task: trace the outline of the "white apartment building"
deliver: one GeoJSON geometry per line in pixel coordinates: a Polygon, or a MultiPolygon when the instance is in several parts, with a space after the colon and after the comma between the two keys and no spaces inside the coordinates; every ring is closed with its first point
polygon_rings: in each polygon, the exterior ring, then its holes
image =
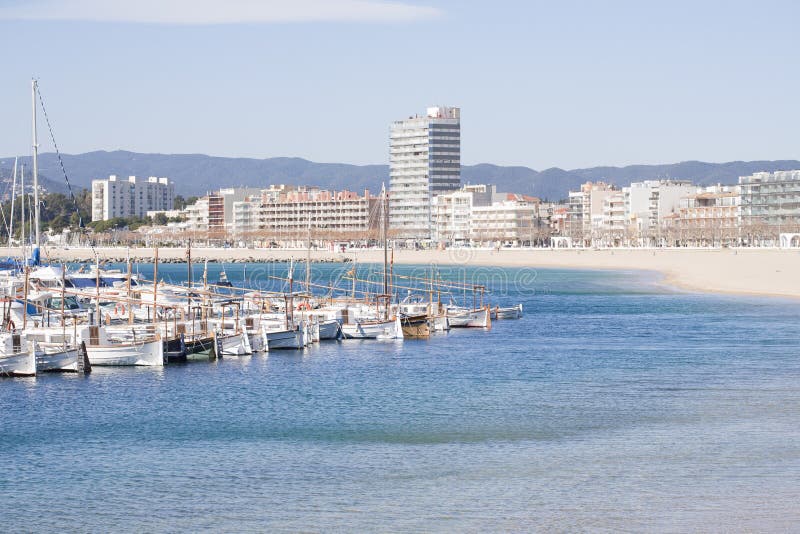
{"type": "Polygon", "coordinates": [[[481,244],[496,243],[513,244],[528,240],[533,241],[537,227],[539,202],[533,201],[507,200],[484,206],[475,206],[472,211],[472,222],[470,232],[472,241],[481,244]]]}
{"type": "Polygon", "coordinates": [[[460,109],[456,107],[429,107],[424,117],[416,116],[392,123],[390,135],[390,227],[402,238],[428,240],[433,238],[431,208],[433,196],[459,189],[460,183],[460,109]]]}
{"type": "Polygon", "coordinates": [[[570,192],[569,196],[570,210],[570,215],[575,214],[580,222],[579,226],[575,224],[572,229],[575,233],[574,238],[590,239],[592,234],[602,230],[603,222],[603,209],[606,198],[618,191],[615,186],[602,182],[587,182],[582,184],[579,192],[570,192]]]}
{"type": "Polygon", "coordinates": [[[261,188],[251,188],[240,187],[236,188],[221,188],[216,196],[221,197],[221,203],[223,223],[227,231],[233,230],[234,220],[234,203],[243,201],[249,198],[261,195],[261,188]]]}
{"type": "Polygon", "coordinates": [[[165,178],[150,177],[146,180],[138,179],[134,176],[129,176],[127,180],[120,180],[116,175],[112,175],[107,179],[92,180],[92,221],[107,220],[118,217],[145,217],[149,211],[172,210],[174,197],[174,183],[165,178]]]}
{"type": "Polygon", "coordinates": [[[192,232],[207,232],[209,229],[209,198],[207,196],[198,199],[194,204],[186,206],[182,213],[186,217],[185,226],[186,230],[192,232]]]}
{"type": "Polygon", "coordinates": [[[484,244],[512,244],[537,239],[540,226],[539,199],[522,195],[498,193],[494,185],[467,185],[459,190],[434,197],[432,214],[433,220],[434,238],[440,245],[453,245],[471,243],[484,244]]]}
{"type": "Polygon", "coordinates": [[[783,231],[795,231],[800,229],[800,170],[790,171],[759,172],[739,178],[741,202],[741,225],[745,228],[764,227],[772,228],[776,233],[783,231]]]}
{"type": "Polygon", "coordinates": [[[654,235],[659,232],[664,218],[677,212],[680,206],[681,199],[697,192],[697,188],[688,181],[664,180],[648,180],[640,182],[634,182],[628,187],[623,188],[625,199],[625,210],[632,229],[638,233],[654,235]]]}
{"type": "Polygon", "coordinates": [[[432,200],[432,217],[433,239],[440,243],[465,243],[471,239],[471,224],[474,206],[486,206],[499,199],[495,186],[482,184],[481,185],[466,185],[459,190],[435,196],[432,200]]]}
{"type": "Polygon", "coordinates": [[[623,191],[614,191],[613,193],[605,197],[603,203],[603,222],[602,226],[604,233],[610,244],[617,244],[624,239],[629,227],[626,209],[625,195],[623,191]]]}

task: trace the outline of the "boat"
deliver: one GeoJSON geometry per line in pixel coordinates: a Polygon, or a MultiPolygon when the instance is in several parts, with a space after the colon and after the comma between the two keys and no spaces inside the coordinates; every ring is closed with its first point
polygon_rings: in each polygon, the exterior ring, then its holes
{"type": "Polygon", "coordinates": [[[451,327],[448,316],[446,314],[435,315],[430,318],[430,322],[434,331],[439,332],[444,332],[449,331],[451,327]]]}
{"type": "Polygon", "coordinates": [[[518,305],[510,307],[501,307],[497,306],[492,309],[492,319],[506,320],[511,319],[520,319],[522,316],[522,304],[518,304],[518,305]]]}
{"type": "Polygon", "coordinates": [[[92,326],[89,329],[89,339],[83,339],[86,343],[86,348],[89,361],[92,366],[163,366],[165,362],[163,343],[159,334],[137,340],[134,333],[130,341],[119,341],[109,338],[104,327],[92,326]]]}
{"type": "Polygon", "coordinates": [[[394,319],[386,320],[362,321],[358,321],[341,325],[342,334],[344,339],[403,339],[404,335],[400,317],[396,316],[394,319]]]}
{"type": "Polygon", "coordinates": [[[78,359],[83,357],[77,347],[70,347],[59,344],[49,346],[41,344],[37,344],[37,349],[35,353],[37,372],[78,372],[79,368],[78,359]]]}
{"type": "Polygon", "coordinates": [[[231,356],[238,356],[252,354],[252,352],[247,334],[243,332],[229,333],[224,333],[219,330],[215,332],[215,345],[218,357],[231,356]]]}
{"type": "Polygon", "coordinates": [[[4,332],[0,334],[0,376],[36,376],[36,361],[34,348],[28,345],[23,335],[16,333],[4,332]]]}
{"type": "Polygon", "coordinates": [[[450,307],[447,311],[447,315],[450,326],[456,328],[491,328],[491,320],[489,306],[476,309],[471,309],[450,307]]]}
{"type": "Polygon", "coordinates": [[[168,362],[185,362],[187,359],[187,349],[184,334],[182,333],[175,337],[163,340],[164,348],[164,353],[168,362]]]}
{"type": "Polygon", "coordinates": [[[88,329],[82,326],[79,331],[76,327],[64,328],[53,327],[31,329],[26,331],[26,340],[35,343],[35,352],[37,372],[78,372],[80,368],[78,359],[84,357],[78,348],[80,336],[85,336],[88,329]]]}
{"type": "Polygon", "coordinates": [[[186,348],[186,358],[190,359],[194,357],[198,359],[202,359],[206,358],[213,359],[215,354],[214,349],[214,339],[213,335],[198,335],[198,336],[184,340],[186,348]]]}
{"type": "Polygon", "coordinates": [[[341,326],[339,321],[335,319],[330,319],[328,320],[321,320],[318,322],[319,334],[319,340],[337,340],[341,335],[341,326]]]}
{"type": "Polygon", "coordinates": [[[215,285],[219,287],[232,288],[233,284],[228,280],[226,272],[225,273],[224,269],[220,272],[218,280],[215,285]]]}
{"type": "Polygon", "coordinates": [[[270,330],[263,330],[262,333],[265,345],[269,351],[280,349],[302,349],[305,345],[305,335],[302,327],[297,327],[292,329],[270,330]]]}
{"type": "Polygon", "coordinates": [[[430,337],[431,331],[427,314],[413,315],[407,315],[403,314],[400,318],[404,338],[426,338],[430,337]]]}

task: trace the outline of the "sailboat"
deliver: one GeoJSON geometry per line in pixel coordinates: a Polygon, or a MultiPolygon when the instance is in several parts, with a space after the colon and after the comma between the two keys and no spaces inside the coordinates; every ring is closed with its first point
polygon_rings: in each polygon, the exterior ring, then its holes
{"type": "Polygon", "coordinates": [[[301,324],[295,324],[294,318],[293,301],[294,294],[293,281],[294,260],[290,258],[289,272],[288,270],[289,291],[288,295],[284,295],[284,318],[282,326],[269,327],[267,322],[262,322],[262,327],[263,345],[270,351],[278,349],[300,349],[304,348],[308,341],[306,329],[306,321],[301,321],[301,324]]]}
{"type": "MultiPolygon", "coordinates": [[[[52,371],[78,371],[78,358],[83,357],[79,354],[77,335],[67,336],[66,331],[66,322],[64,305],[65,301],[65,274],[63,266],[60,272],[60,285],[61,289],[60,310],[61,322],[64,327],[60,335],[40,328],[26,331],[27,326],[24,313],[21,325],[27,338],[40,337],[39,341],[30,338],[31,346],[30,350],[33,355],[36,369],[43,372],[52,371]]],[[[31,82],[32,114],[32,164],[34,199],[34,246],[31,257],[25,265],[24,307],[28,306],[28,272],[31,267],[37,267],[40,263],[40,213],[38,171],[37,95],[38,87],[37,82],[34,78],[31,82]]],[[[23,188],[23,206],[25,201],[23,188]]],[[[25,223],[23,219],[23,229],[25,223]]]]}
{"type": "MultiPolygon", "coordinates": [[[[384,271],[383,294],[381,298],[385,301],[385,305],[382,317],[371,320],[356,320],[352,322],[347,322],[341,325],[342,336],[346,339],[403,339],[404,335],[400,315],[390,318],[390,302],[391,298],[388,275],[388,226],[387,222],[388,216],[387,195],[385,185],[382,190],[381,213],[383,246],[384,244],[384,271]]],[[[355,271],[352,277],[356,278],[355,271]]]]}

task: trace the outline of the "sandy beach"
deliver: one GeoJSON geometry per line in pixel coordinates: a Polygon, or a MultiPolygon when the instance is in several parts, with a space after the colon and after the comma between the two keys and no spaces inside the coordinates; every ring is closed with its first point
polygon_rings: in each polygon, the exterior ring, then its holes
{"type": "MultiPolygon", "coordinates": [[[[538,268],[609,269],[627,269],[653,271],[663,274],[661,283],[686,290],[800,298],[800,251],[767,249],[632,249],[592,250],[504,249],[500,250],[458,249],[443,251],[419,251],[397,250],[394,254],[395,263],[426,265],[430,264],[449,265],[459,264],[538,268]]],[[[192,248],[193,260],[232,261],[254,261],[300,259],[306,256],[306,250],[213,248],[192,248]]],[[[74,248],[65,249],[48,247],[43,250],[43,256],[51,261],[90,261],[93,257],[92,249],[74,248]]],[[[339,261],[353,258],[353,254],[324,251],[312,251],[312,259],[317,260],[339,261]]],[[[127,248],[96,248],[100,260],[125,258],[127,248]]],[[[185,248],[159,248],[159,258],[166,260],[185,260],[185,248]]],[[[383,258],[382,250],[360,250],[357,254],[359,262],[381,262],[383,258]]],[[[154,249],[130,248],[131,257],[136,260],[152,261],[154,249]]]]}

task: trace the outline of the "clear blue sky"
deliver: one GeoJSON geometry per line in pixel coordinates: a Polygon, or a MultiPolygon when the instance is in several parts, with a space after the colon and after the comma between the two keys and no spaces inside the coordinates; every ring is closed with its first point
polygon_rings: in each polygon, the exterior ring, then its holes
{"type": "Polygon", "coordinates": [[[386,163],[389,123],[439,103],[462,107],[463,163],[521,164],[538,169],[704,160],[800,159],[800,67],[800,1],[668,1],[464,1],[410,0],[401,5],[368,0],[229,1],[149,0],[120,2],[76,0],[68,8],[63,0],[0,1],[0,104],[0,155],[29,154],[29,79],[38,76],[62,152],[75,153],[98,149],[256,157],[299,156],[318,161],[386,163]]]}

